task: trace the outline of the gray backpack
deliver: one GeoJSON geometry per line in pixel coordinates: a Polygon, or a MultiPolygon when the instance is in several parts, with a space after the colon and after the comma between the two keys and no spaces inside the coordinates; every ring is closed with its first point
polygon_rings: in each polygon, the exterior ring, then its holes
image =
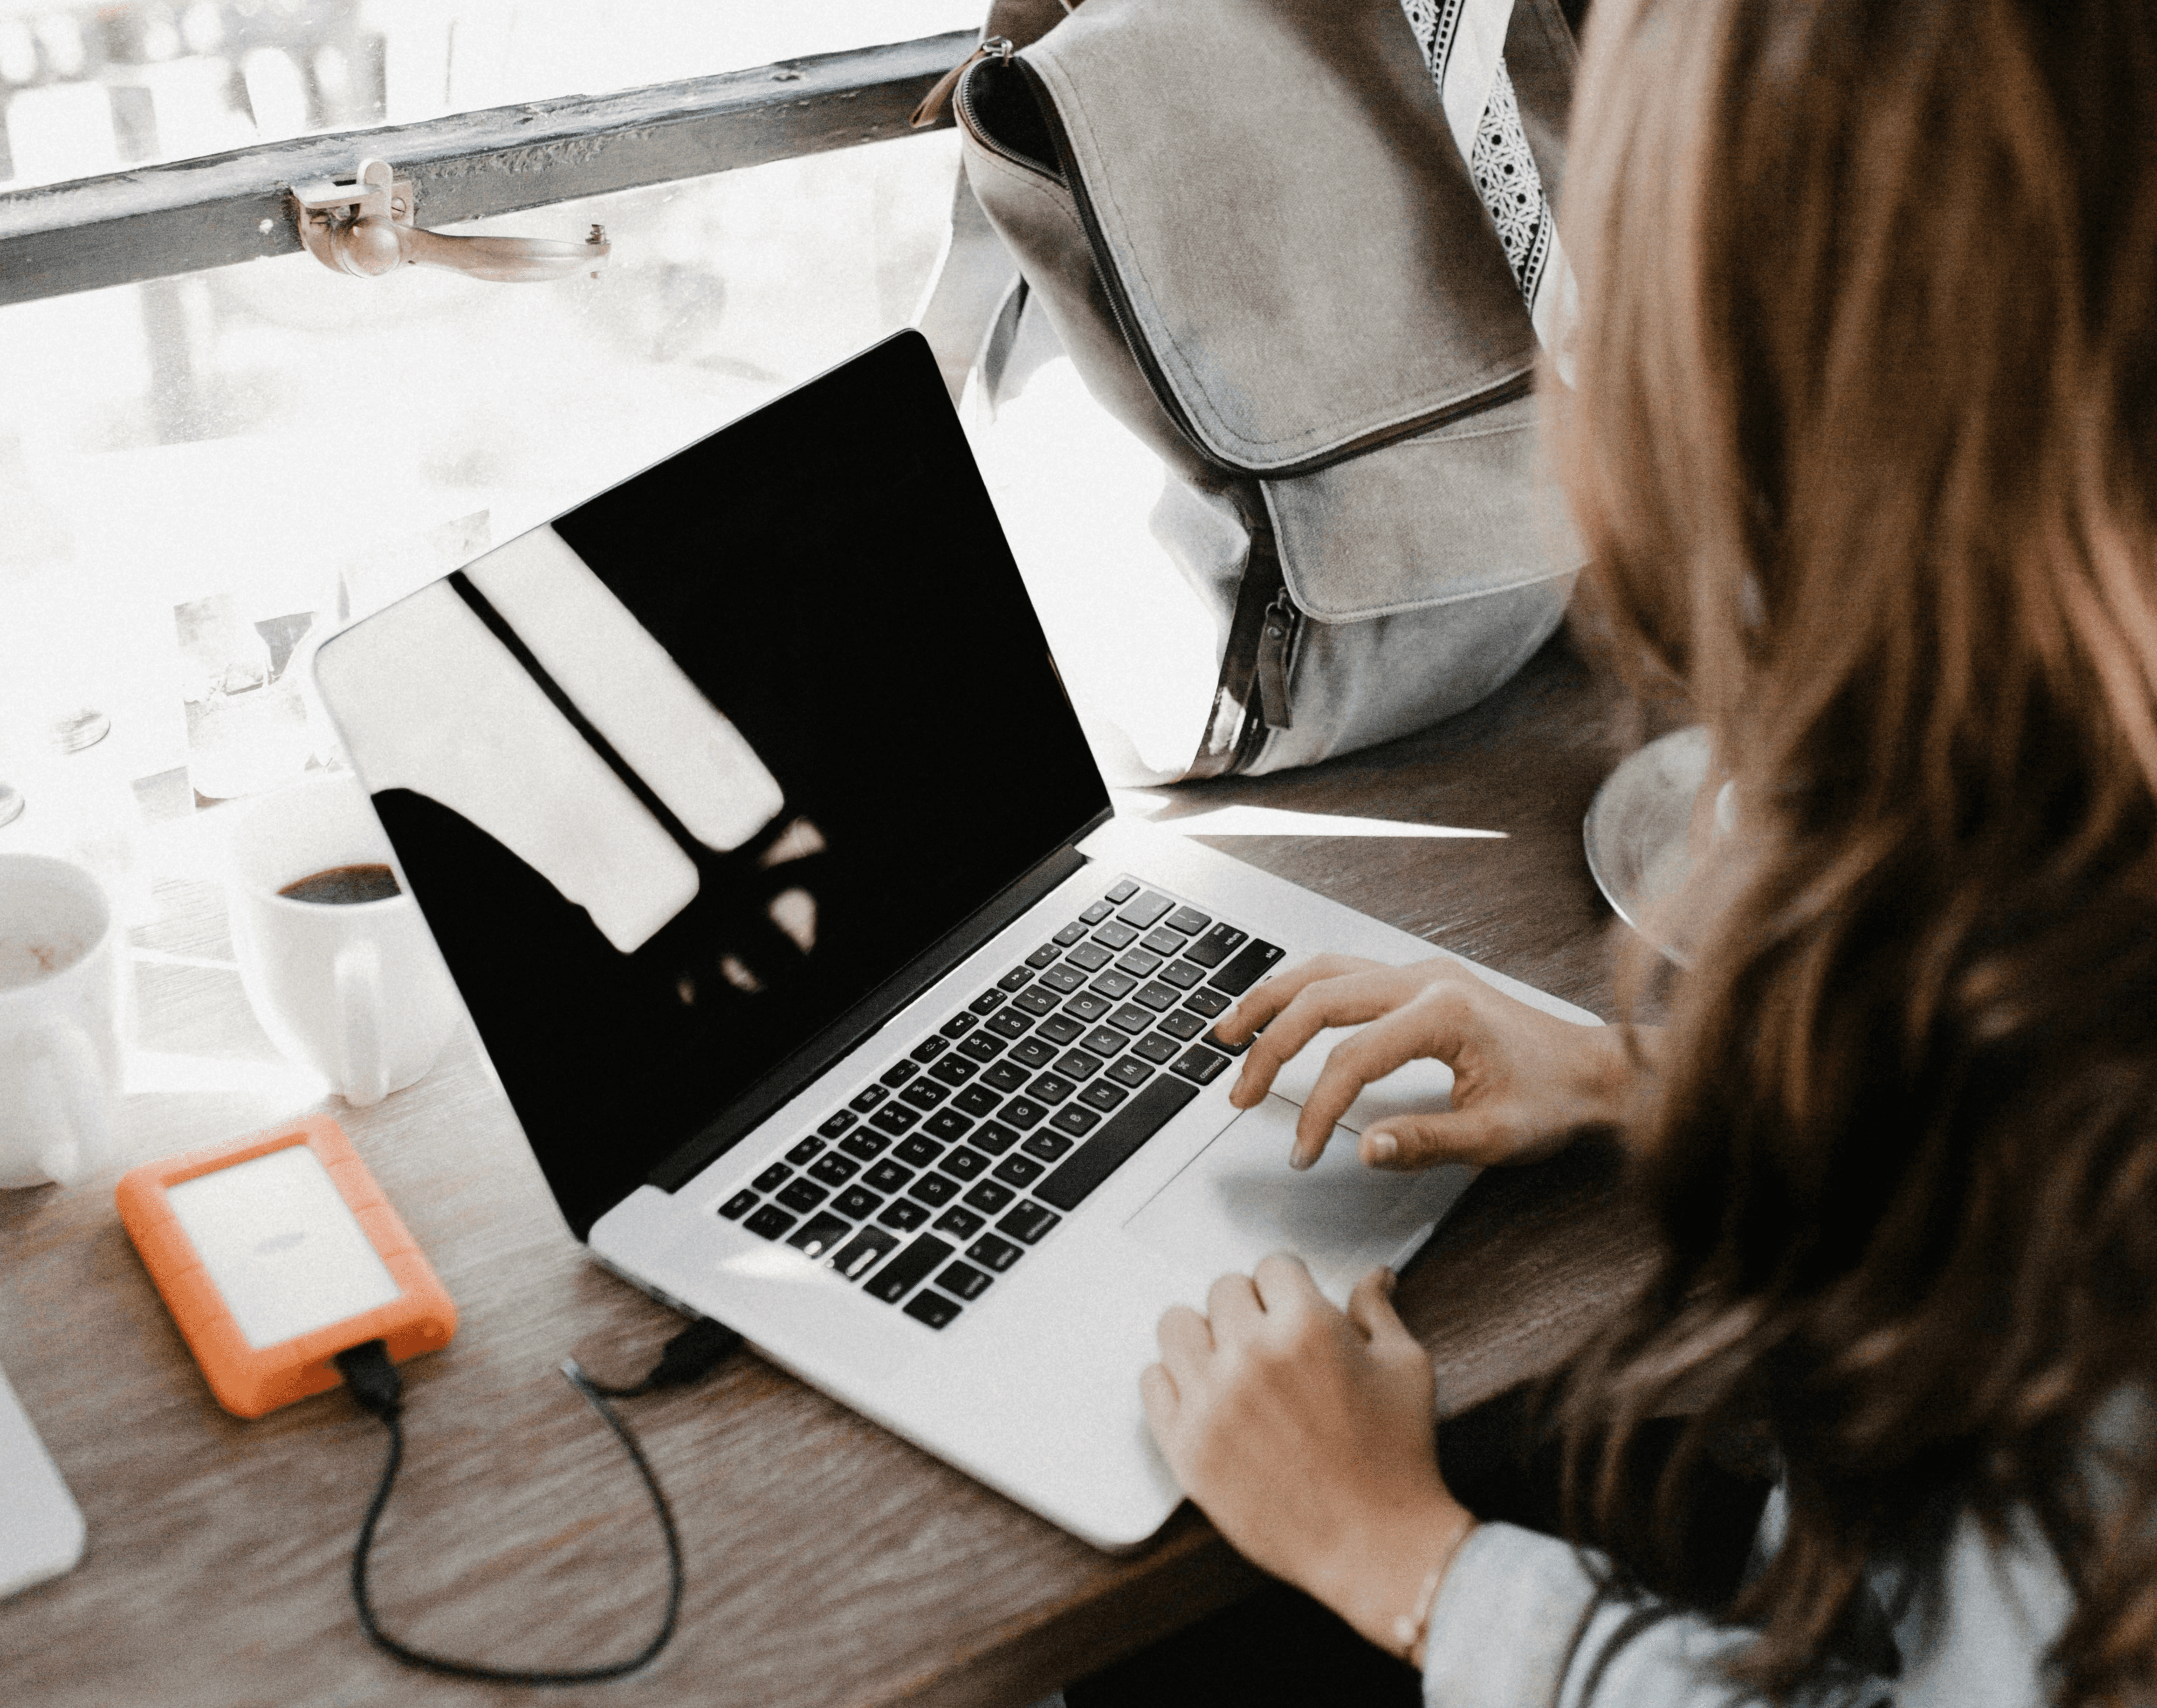
{"type": "MultiPolygon", "coordinates": [[[[989,386],[1022,316],[1044,313],[1094,397],[1151,448],[1173,475],[1151,521],[1156,537],[1218,616],[1220,676],[1190,777],[1284,769],[1399,737],[1470,706],[1509,679],[1562,620],[1580,556],[1536,448],[1533,331],[1500,239],[1470,180],[1399,0],[1091,0],[1022,49],[991,33],[951,90],[970,189],[1020,272],[976,357],[989,386]]],[[[1504,49],[1537,167],[1554,193],[1576,54],[1557,0],[1517,0],[1504,49]]]]}

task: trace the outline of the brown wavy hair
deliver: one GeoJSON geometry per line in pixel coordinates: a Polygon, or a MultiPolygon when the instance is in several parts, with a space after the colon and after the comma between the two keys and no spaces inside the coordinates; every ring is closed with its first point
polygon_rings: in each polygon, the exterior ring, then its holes
{"type": "Polygon", "coordinates": [[[1575,1374],[1564,1407],[1577,1521],[1648,1589],[1684,1597],[1699,1465],[1734,1430],[1765,1428],[1788,1477],[1789,1527],[1773,1563],[1716,1613],[1758,1633],[1732,1665],[1739,1679],[1782,1700],[1851,1649],[1871,1566],[1900,1565],[1934,1611],[1952,1527],[1972,1515],[1997,1540],[2030,1520],[2057,1557],[2075,1601],[2046,1674],[2062,1703],[2111,1705],[2157,1695],[2157,1478],[2146,1423],[2100,1457],[2092,1424],[2108,1402],[2157,1394],[2157,18],[2144,0],[1600,0],[1590,18],[1562,225],[1582,289],[1573,393],[1547,385],[1565,479],[1593,560],[1586,594],[1624,670],[1688,694],[1735,783],[1740,830],[1713,925],[1674,990],[1656,1097],[1630,1135],[1635,1173],[1665,1242],[1653,1282],[1575,1374]],[[1687,1417],[1668,1462],[1640,1451],[1649,1419],[1687,1417]]]}

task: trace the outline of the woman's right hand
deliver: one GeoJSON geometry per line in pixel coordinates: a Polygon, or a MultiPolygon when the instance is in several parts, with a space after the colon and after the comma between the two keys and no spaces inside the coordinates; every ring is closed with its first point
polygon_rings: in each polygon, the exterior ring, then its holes
{"type": "MultiPolygon", "coordinates": [[[[1318,1160],[1337,1121],[1366,1086],[1418,1057],[1446,1062],[1454,1075],[1449,1111],[1388,1117],[1362,1131],[1359,1154],[1366,1165],[1413,1170],[1449,1161],[1485,1165],[1537,1161],[1555,1153],[1582,1127],[1621,1123],[1631,1102],[1640,1068],[1621,1028],[1584,1026],[1557,1019],[1502,993],[1449,958],[1398,967],[1341,955],[1320,955],[1257,985],[1217,1021],[1214,1031],[1226,1043],[1237,1044],[1264,1027],[1246,1056],[1230,1101],[1245,1109],[1264,1098],[1280,1067],[1326,1028],[1360,1026],[1363,1029],[1334,1048],[1299,1119],[1291,1165],[1306,1169],[1318,1160]]],[[[1652,1052],[1655,1033],[1635,1028],[1634,1037],[1652,1052]]]]}

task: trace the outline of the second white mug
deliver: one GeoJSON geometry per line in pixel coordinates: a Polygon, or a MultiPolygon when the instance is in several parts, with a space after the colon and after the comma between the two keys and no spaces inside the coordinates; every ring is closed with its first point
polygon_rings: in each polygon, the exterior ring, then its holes
{"type": "Polygon", "coordinates": [[[455,988],[362,788],[350,777],[326,777],[288,786],[250,805],[234,822],[229,846],[227,898],[232,933],[244,987],[259,1021],[279,1049],[324,1074],[348,1104],[364,1108],[419,1079],[433,1066],[456,1026],[459,1004],[455,988]]]}

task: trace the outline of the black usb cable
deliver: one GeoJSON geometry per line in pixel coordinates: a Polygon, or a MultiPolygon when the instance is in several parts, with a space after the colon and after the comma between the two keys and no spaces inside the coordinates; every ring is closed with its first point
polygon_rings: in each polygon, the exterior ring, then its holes
{"type": "Polygon", "coordinates": [[[741,1345],[741,1335],[710,1320],[699,1320],[668,1341],[652,1371],[634,1385],[609,1386],[593,1381],[572,1358],[561,1366],[562,1373],[600,1416],[625,1450],[651,1497],[665,1540],[669,1570],[667,1603],[658,1630],[641,1650],[625,1660],[591,1668],[529,1670],[495,1668],[412,1648],[380,1628],[368,1589],[368,1563],[378,1525],[390,1495],[403,1454],[401,1378],[389,1357],[385,1342],[376,1339],[341,1352],[334,1358],[356,1402],[381,1420],[390,1433],[388,1456],[356,1541],[351,1571],[351,1587],[359,1625],[370,1641],[406,1665],[435,1674],[492,1682],[532,1685],[559,1685],[598,1682],[625,1676],[648,1664],[667,1645],[677,1627],[683,1587],[683,1567],[679,1539],[671,1508],[637,1440],[607,1402],[698,1380],[741,1345]]]}

